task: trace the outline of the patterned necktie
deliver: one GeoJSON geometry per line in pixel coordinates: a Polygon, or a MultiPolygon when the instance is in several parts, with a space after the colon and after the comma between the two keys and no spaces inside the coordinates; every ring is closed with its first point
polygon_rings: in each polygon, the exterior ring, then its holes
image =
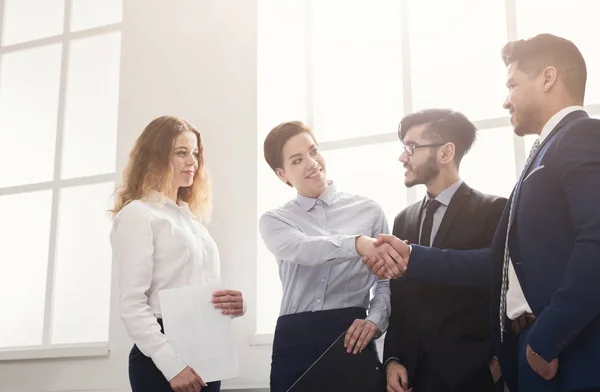
{"type": "MultiPolygon", "coordinates": [[[[509,233],[513,220],[513,213],[515,202],[517,198],[517,193],[515,190],[511,201],[509,213],[509,219],[507,229],[504,251],[502,277],[501,296],[499,316],[500,324],[500,333],[501,341],[503,341],[504,326],[505,322],[507,302],[508,281],[509,265],[511,261],[508,246],[509,233]]],[[[521,174],[521,177],[515,189],[518,189],[524,173],[536,151],[540,145],[539,139],[536,139],[530,151],[527,161],[521,174]]]]}

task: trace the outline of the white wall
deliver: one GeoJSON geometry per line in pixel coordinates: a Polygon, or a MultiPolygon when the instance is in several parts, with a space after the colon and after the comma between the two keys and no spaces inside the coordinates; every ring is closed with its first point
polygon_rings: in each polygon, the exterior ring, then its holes
{"type": "MultiPolygon", "coordinates": [[[[247,315],[234,321],[241,369],[241,378],[224,383],[225,388],[267,387],[271,346],[249,346],[249,338],[255,333],[256,273],[256,159],[257,88],[256,77],[256,0],[179,0],[175,3],[167,0],[125,0],[119,117],[118,172],[122,170],[134,140],[148,122],[159,115],[170,114],[185,117],[200,129],[205,139],[207,160],[212,177],[214,198],[214,213],[210,230],[220,248],[223,280],[229,287],[241,290],[250,304],[247,315]]],[[[128,391],[127,356],[131,344],[116,313],[115,285],[113,285],[110,351],[109,357],[85,359],[59,359],[34,361],[0,362],[0,392],[80,391],[128,391]]]]}

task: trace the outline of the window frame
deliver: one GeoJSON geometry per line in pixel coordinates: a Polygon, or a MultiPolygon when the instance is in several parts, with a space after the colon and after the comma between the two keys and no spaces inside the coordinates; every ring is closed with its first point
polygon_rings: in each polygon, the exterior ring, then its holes
{"type": "Polygon", "coordinates": [[[72,32],[70,28],[73,0],[64,0],[63,30],[60,34],[4,46],[3,41],[5,0],[0,0],[0,57],[6,54],[23,50],[38,48],[53,44],[62,44],[61,62],[55,144],[53,179],[49,181],[6,187],[0,187],[0,196],[14,195],[38,191],[48,190],[52,191],[52,197],[50,217],[50,236],[47,259],[46,282],[42,343],[38,345],[5,347],[0,347],[0,362],[17,360],[108,356],[109,352],[109,337],[106,341],[98,342],[85,342],[70,344],[51,344],[53,312],[54,285],[56,258],[57,235],[60,200],[60,191],[67,188],[73,187],[106,183],[116,183],[118,178],[116,170],[112,172],[75,178],[61,179],[65,122],[65,102],[66,98],[69,57],[72,42],[78,39],[94,37],[116,32],[122,34],[123,28],[123,21],[72,32]]]}

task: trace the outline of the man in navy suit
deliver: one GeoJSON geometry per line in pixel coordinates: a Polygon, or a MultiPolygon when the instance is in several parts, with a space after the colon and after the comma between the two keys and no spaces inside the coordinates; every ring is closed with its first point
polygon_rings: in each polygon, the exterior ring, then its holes
{"type": "MultiPolygon", "coordinates": [[[[403,258],[396,261],[406,268],[403,279],[414,279],[427,282],[461,284],[467,286],[492,286],[491,318],[493,339],[502,370],[511,392],[578,391],[600,391],[600,120],[591,119],[582,107],[587,76],[585,62],[577,47],[569,40],[543,33],[530,39],[510,42],[502,49],[502,56],[508,71],[507,85],[509,94],[504,106],[509,112],[517,135],[535,134],[539,136],[504,211],[490,248],[468,251],[443,250],[407,244],[392,236],[381,236],[379,241],[391,243],[403,258]]],[[[367,265],[376,275],[388,270],[384,261],[364,259],[367,265]]]]}

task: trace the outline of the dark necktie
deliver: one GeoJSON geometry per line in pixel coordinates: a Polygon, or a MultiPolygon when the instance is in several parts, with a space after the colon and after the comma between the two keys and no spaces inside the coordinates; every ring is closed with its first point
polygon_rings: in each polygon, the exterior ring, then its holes
{"type": "Polygon", "coordinates": [[[440,207],[441,203],[435,199],[429,199],[427,203],[426,212],[421,232],[421,236],[419,244],[423,246],[431,246],[431,237],[433,225],[433,220],[434,214],[439,207],[440,207]]]}

